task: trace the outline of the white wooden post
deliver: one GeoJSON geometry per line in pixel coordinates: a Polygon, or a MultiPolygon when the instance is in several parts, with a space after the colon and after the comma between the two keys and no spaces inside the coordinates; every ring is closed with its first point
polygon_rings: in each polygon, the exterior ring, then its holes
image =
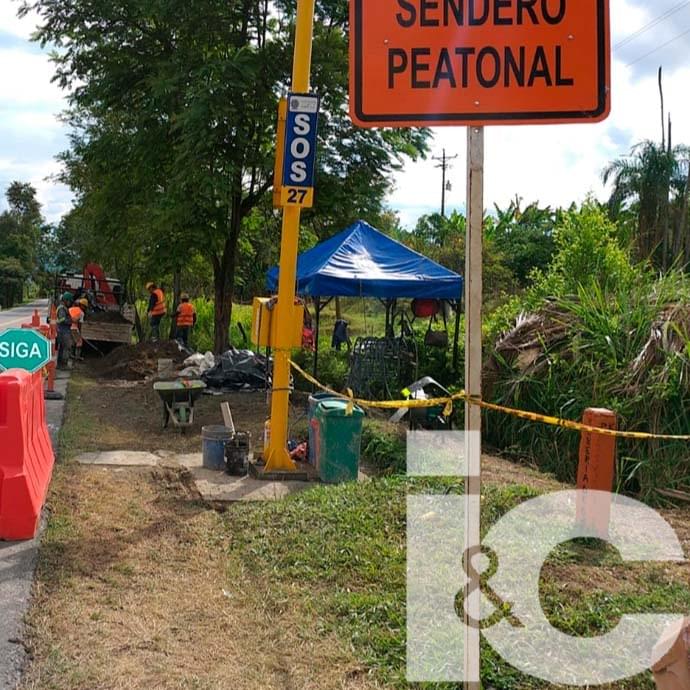
{"type": "MultiPolygon", "coordinates": [[[[471,397],[481,397],[482,343],[482,243],[484,203],[483,197],[484,169],[484,127],[468,127],[467,146],[467,231],[466,235],[465,308],[466,327],[465,342],[465,390],[471,397]]],[[[466,559],[479,552],[480,544],[481,443],[481,410],[478,406],[465,403],[465,453],[467,473],[466,485],[465,554],[466,559]]],[[[481,593],[478,581],[470,583],[465,606],[465,687],[469,690],[480,690],[480,630],[469,622],[469,618],[480,621],[481,593]]]]}

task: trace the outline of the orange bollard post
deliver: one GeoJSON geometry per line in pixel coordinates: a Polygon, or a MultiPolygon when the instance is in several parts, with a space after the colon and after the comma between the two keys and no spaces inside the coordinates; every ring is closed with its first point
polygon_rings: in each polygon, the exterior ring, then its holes
{"type": "Polygon", "coordinates": [[[654,651],[654,661],[652,668],[655,682],[658,690],[690,690],[690,663],[689,659],[690,647],[690,618],[686,618],[680,626],[676,626],[660,640],[654,651]]]}
{"type": "Polygon", "coordinates": [[[23,329],[33,329],[37,330],[44,336],[52,341],[52,358],[45,368],[47,381],[46,382],[45,398],[52,400],[62,400],[64,396],[55,392],[55,386],[57,366],[57,346],[56,342],[57,334],[57,329],[56,325],[57,313],[54,305],[52,305],[48,324],[41,323],[41,317],[39,311],[35,310],[30,323],[21,324],[23,329]]]}
{"type": "MultiPolygon", "coordinates": [[[[616,437],[583,431],[581,437],[577,483],[577,489],[585,493],[579,494],[577,502],[577,520],[579,524],[591,530],[601,539],[607,539],[609,532],[611,501],[602,502],[599,495],[596,501],[586,492],[605,492],[610,494],[613,490],[615,470],[616,437]]],[[[583,424],[597,428],[617,430],[617,418],[615,413],[607,409],[590,408],[584,411],[583,424]]]]}

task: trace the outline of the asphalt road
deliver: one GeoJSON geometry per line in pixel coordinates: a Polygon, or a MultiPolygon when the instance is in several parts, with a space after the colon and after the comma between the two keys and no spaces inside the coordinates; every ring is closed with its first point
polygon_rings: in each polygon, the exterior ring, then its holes
{"type": "MultiPolygon", "coordinates": [[[[40,533],[35,539],[23,542],[0,542],[0,690],[14,690],[19,681],[22,669],[27,659],[24,641],[24,631],[23,618],[29,605],[33,578],[40,541],[40,533]]],[[[39,300],[15,309],[0,312],[0,332],[6,328],[19,327],[24,323],[29,322],[35,309],[39,309],[43,321],[49,300],[39,300]]],[[[46,413],[49,430],[55,447],[64,412],[64,401],[46,401],[46,413]]],[[[56,389],[64,395],[67,386],[68,372],[59,372],[56,389]]]]}
{"type": "Polygon", "coordinates": [[[34,312],[37,308],[41,316],[41,321],[44,322],[47,315],[48,303],[48,299],[41,299],[20,306],[13,309],[0,311],[0,331],[9,328],[14,328],[21,327],[23,323],[27,323],[31,321],[34,312]]]}

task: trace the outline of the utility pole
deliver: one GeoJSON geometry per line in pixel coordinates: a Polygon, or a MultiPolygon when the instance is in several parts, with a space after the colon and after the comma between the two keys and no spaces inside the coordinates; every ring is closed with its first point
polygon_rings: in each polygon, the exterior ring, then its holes
{"type": "MultiPolygon", "coordinates": [[[[283,209],[278,297],[275,317],[277,321],[277,338],[274,349],[274,361],[273,384],[271,399],[271,416],[270,439],[265,459],[265,471],[295,471],[296,467],[287,450],[288,420],[290,388],[290,349],[292,344],[288,335],[289,325],[294,320],[294,305],[296,286],[296,274],[301,208],[296,205],[285,205],[283,209]]],[[[315,0],[297,0],[297,7],[294,55],[291,88],[293,92],[309,94],[312,52],[315,0]]]]}
{"type": "Polygon", "coordinates": [[[447,156],[444,148],[441,157],[432,157],[432,160],[440,162],[434,167],[442,169],[442,190],[441,213],[442,217],[445,217],[445,197],[446,191],[450,191],[450,182],[446,183],[446,173],[450,166],[450,162],[458,157],[457,155],[453,156],[447,156]]]}

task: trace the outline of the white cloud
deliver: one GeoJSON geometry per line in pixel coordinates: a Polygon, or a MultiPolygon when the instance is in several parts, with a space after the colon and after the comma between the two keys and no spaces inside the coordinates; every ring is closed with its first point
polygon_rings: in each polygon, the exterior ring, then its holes
{"type": "Polygon", "coordinates": [[[36,188],[38,199],[42,205],[44,215],[48,221],[55,222],[71,207],[71,191],[50,179],[60,168],[54,157],[66,148],[66,129],[57,116],[67,106],[63,94],[51,80],[55,69],[46,52],[42,53],[28,40],[37,25],[35,14],[20,19],[15,15],[20,4],[15,0],[0,0],[0,196],[0,209],[5,207],[4,192],[8,184],[15,180],[32,183],[36,188]]]}
{"type": "Polygon", "coordinates": [[[35,29],[37,22],[36,16],[33,12],[21,19],[16,15],[21,4],[16,0],[0,0],[0,31],[21,38],[28,39],[35,29]]]}
{"type": "Polygon", "coordinates": [[[51,82],[54,72],[54,67],[45,53],[32,53],[16,48],[4,49],[0,47],[0,89],[3,107],[32,105],[42,110],[49,109],[57,111],[65,107],[63,94],[57,85],[51,82]]]}
{"type": "Polygon", "coordinates": [[[0,210],[6,207],[4,192],[9,183],[15,180],[32,184],[37,189],[37,198],[41,205],[44,217],[50,222],[55,222],[71,208],[72,194],[68,187],[53,180],[52,177],[60,172],[60,165],[57,161],[49,159],[38,163],[24,163],[11,160],[0,160],[0,190],[3,195],[0,204],[0,210]]]}
{"type": "Polygon", "coordinates": [[[17,110],[8,110],[0,109],[0,122],[3,129],[8,129],[29,134],[32,139],[54,140],[57,133],[63,132],[64,126],[58,114],[27,109],[17,110]]]}
{"type": "Polygon", "coordinates": [[[687,63],[687,56],[690,49],[690,4],[673,0],[655,0],[654,4],[645,0],[615,0],[612,7],[614,35],[613,42],[616,57],[625,64],[633,63],[634,74],[645,74],[663,64],[666,69],[673,71],[687,63]]]}

